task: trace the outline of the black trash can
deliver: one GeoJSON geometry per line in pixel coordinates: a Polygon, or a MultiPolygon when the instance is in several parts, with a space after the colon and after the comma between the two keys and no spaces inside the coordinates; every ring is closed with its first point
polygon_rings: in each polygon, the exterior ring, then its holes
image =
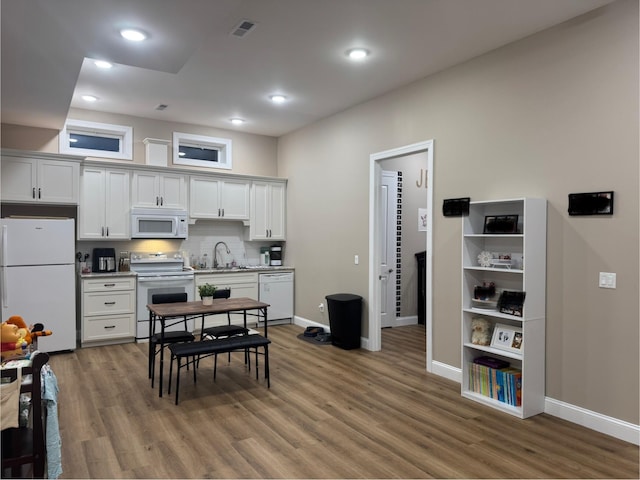
{"type": "Polygon", "coordinates": [[[343,349],[353,349],[360,348],[361,325],[362,309],[362,297],[357,295],[352,294],[340,293],[326,296],[330,324],[332,344],[343,349]]]}
{"type": "Polygon", "coordinates": [[[415,254],[418,266],[417,296],[418,306],[417,304],[418,320],[418,324],[425,324],[425,320],[426,314],[425,310],[426,300],[426,250],[415,254]]]}

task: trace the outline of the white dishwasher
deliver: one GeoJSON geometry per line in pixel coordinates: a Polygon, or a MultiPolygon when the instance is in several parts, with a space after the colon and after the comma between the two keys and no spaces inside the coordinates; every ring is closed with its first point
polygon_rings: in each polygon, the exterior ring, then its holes
{"type": "Polygon", "coordinates": [[[273,272],[267,273],[259,274],[259,301],[269,304],[270,306],[267,310],[267,316],[269,325],[274,325],[288,323],[292,323],[293,313],[293,286],[294,276],[293,272],[273,272]]]}

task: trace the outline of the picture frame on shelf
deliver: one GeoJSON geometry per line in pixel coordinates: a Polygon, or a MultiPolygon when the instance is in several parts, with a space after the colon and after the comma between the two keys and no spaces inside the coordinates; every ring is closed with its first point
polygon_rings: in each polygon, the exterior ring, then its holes
{"type": "Polygon", "coordinates": [[[523,317],[523,309],[526,293],[523,291],[517,291],[503,290],[497,304],[498,312],[519,317],[523,317]]]}
{"type": "Polygon", "coordinates": [[[522,353],[524,340],[523,333],[521,328],[502,324],[496,324],[493,331],[491,347],[515,353],[522,353]]]}
{"type": "Polygon", "coordinates": [[[518,223],[519,215],[489,215],[485,216],[483,234],[518,234],[518,223]]]}

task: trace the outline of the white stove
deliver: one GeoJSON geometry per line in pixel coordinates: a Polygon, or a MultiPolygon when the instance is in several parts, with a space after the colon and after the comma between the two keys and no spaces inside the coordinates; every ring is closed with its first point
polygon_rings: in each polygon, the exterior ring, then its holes
{"type": "MultiPolygon", "coordinates": [[[[130,258],[130,267],[137,275],[137,318],[136,341],[148,341],[149,335],[149,312],[146,306],[152,303],[152,296],[156,294],[177,293],[187,292],[187,301],[193,301],[195,290],[194,272],[183,268],[184,261],[180,252],[132,252],[130,258]]],[[[182,325],[176,325],[175,329],[181,329],[182,325]]],[[[159,321],[155,328],[159,332],[159,321]]],[[[171,327],[167,327],[166,331],[171,331],[171,327]]],[[[190,325],[189,329],[193,330],[193,325],[190,325]]]]}

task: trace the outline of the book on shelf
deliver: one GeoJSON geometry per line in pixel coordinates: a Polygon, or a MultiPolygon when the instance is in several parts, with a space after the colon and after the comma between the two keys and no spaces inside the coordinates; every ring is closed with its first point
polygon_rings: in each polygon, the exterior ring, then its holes
{"type": "Polygon", "coordinates": [[[474,392],[513,406],[519,407],[522,403],[522,374],[521,370],[512,367],[492,368],[474,361],[469,364],[469,389],[474,392]]]}

